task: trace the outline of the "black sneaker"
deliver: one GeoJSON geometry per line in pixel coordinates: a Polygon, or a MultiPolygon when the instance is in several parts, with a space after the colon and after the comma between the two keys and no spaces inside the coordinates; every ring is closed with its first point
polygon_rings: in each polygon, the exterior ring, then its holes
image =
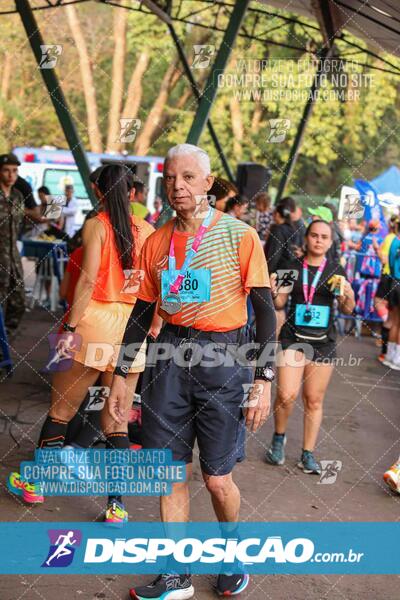
{"type": "Polygon", "coordinates": [[[190,576],[186,575],[166,574],[158,576],[155,580],[148,585],[130,589],[130,596],[132,600],[153,599],[172,600],[185,600],[193,597],[194,593],[194,589],[192,585],[190,576]]]}
{"type": "Polygon", "coordinates": [[[242,593],[249,583],[249,574],[234,574],[230,575],[220,574],[217,579],[216,590],[219,595],[226,596],[236,595],[242,593]]]}

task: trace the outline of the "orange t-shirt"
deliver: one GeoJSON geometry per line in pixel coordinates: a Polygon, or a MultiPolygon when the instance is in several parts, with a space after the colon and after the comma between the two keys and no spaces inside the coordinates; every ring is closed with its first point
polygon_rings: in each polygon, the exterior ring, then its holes
{"type": "MultiPolygon", "coordinates": [[[[166,322],[177,325],[190,326],[203,331],[229,331],[243,326],[247,321],[247,312],[246,299],[252,287],[270,287],[266,259],[257,232],[245,223],[219,211],[215,211],[215,215],[203,238],[200,247],[189,268],[194,269],[211,269],[211,285],[210,302],[184,304],[182,310],[173,316],[159,309],[159,313],[166,322]]],[[[160,298],[161,288],[161,271],[168,269],[168,257],[171,237],[175,222],[173,218],[153,234],[144,244],[141,255],[140,268],[145,273],[137,297],[148,302],[154,302],[160,298]]],[[[189,250],[194,238],[193,234],[174,231],[174,241],[177,270],[181,268],[186,254],[189,250]]]]}
{"type": "Polygon", "coordinates": [[[125,273],[120,263],[118,249],[115,240],[113,229],[108,215],[105,211],[94,217],[103,223],[105,229],[106,235],[102,249],[100,266],[91,299],[103,302],[120,302],[132,304],[135,303],[140,284],[138,260],[139,255],[145,240],[154,232],[154,228],[148,223],[142,219],[133,215],[131,217],[131,223],[134,242],[133,265],[130,273],[125,273]]]}

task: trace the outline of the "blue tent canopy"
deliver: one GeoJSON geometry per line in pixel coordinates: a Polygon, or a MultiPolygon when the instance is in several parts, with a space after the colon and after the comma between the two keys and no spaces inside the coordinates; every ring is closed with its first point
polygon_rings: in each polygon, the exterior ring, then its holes
{"type": "Polygon", "coordinates": [[[396,166],[392,165],[389,169],[379,175],[374,179],[370,182],[378,194],[383,194],[390,193],[396,196],[400,196],[400,169],[396,166]]]}

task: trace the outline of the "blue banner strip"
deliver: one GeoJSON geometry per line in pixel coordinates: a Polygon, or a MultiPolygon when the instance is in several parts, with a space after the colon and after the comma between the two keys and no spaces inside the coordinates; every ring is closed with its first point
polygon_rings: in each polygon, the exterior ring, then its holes
{"type": "Polygon", "coordinates": [[[230,524],[206,523],[170,524],[139,522],[131,522],[116,530],[102,523],[13,523],[1,523],[0,530],[0,574],[150,574],[175,571],[181,574],[188,569],[191,573],[216,574],[223,572],[235,572],[239,569],[252,574],[399,574],[398,543],[400,536],[400,523],[331,523],[281,523],[239,523],[234,530],[230,524]]]}

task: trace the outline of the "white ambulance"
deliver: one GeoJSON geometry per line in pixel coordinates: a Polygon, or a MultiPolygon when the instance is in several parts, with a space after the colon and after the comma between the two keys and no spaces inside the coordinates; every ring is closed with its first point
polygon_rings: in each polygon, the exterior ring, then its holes
{"type": "MultiPolygon", "coordinates": [[[[69,150],[62,150],[49,147],[38,148],[30,147],[19,147],[12,149],[21,163],[19,174],[30,183],[34,192],[35,200],[39,203],[37,191],[41,186],[46,186],[52,195],[63,195],[66,185],[71,183],[74,187],[74,194],[78,201],[80,212],[79,220],[83,223],[85,215],[92,207],[72,154],[69,150]]],[[[147,191],[146,201],[148,210],[153,213],[153,204],[156,196],[163,198],[164,194],[162,188],[162,175],[164,158],[152,156],[135,156],[112,154],[102,154],[87,152],[87,158],[92,170],[104,164],[123,164],[128,166],[139,180],[143,182],[147,191]]]]}

